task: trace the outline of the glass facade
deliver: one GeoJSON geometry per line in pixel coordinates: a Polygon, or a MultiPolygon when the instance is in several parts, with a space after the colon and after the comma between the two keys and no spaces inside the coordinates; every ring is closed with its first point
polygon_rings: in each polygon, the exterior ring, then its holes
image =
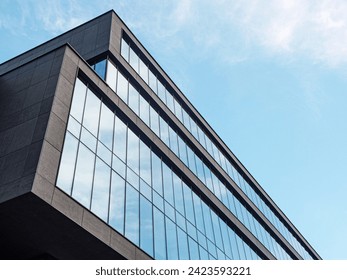
{"type": "MultiPolygon", "coordinates": [[[[77,78],[75,86],[63,151],[57,181],[57,186],[89,210],[155,259],[259,259],[259,257],[242,238],[197,195],[186,182],[167,165],[124,121],[120,119],[116,111],[111,109],[84,83],[77,78]]],[[[151,108],[147,105],[140,106],[141,98],[132,96],[135,92],[125,78],[120,78],[119,72],[108,69],[106,76],[113,72],[117,78],[117,82],[127,101],[134,100],[133,105],[141,116],[141,108],[151,108]]],[[[176,140],[171,140],[169,126],[162,130],[162,122],[158,113],[154,110],[150,110],[145,114],[150,124],[153,122],[159,135],[166,139],[169,146],[171,141],[175,141],[179,150],[187,146],[180,146],[177,134],[173,134],[176,140]]],[[[189,160],[187,155],[187,165],[189,160]]]]}
{"type": "Polygon", "coordinates": [[[107,61],[107,69],[106,82],[110,85],[114,85],[113,89],[122,99],[139,117],[149,115],[149,118],[145,118],[144,121],[151,129],[201,181],[247,228],[277,259],[292,259],[287,253],[258,221],[242,204],[226,186],[218,178],[203,161],[195,153],[192,148],[188,146],[185,142],[160,115],[151,105],[148,101],[143,98],[139,91],[134,88],[125,77],[115,66],[112,62],[107,61]],[[141,104],[132,105],[130,102],[131,99],[140,100],[141,104]]]}
{"type": "MultiPolygon", "coordinates": [[[[280,233],[304,259],[313,259],[310,255],[293,234],[285,225],[257,192],[247,181],[234,165],[218,148],[204,131],[203,126],[198,124],[190,114],[186,111],[181,103],[167,86],[165,86],[165,80],[161,78],[152,71],[153,66],[146,62],[136,53],[128,42],[123,38],[121,42],[121,55],[141,77],[149,86],[152,90],[171,111],[177,118],[198,141],[202,146],[212,157],[216,162],[237,185],[240,189],[265,216],[280,233]]],[[[107,82],[116,90],[113,80],[108,77],[107,82]]],[[[187,160],[184,152],[180,158],[185,164],[187,160]]],[[[200,169],[199,178],[203,177],[200,169]]]]}

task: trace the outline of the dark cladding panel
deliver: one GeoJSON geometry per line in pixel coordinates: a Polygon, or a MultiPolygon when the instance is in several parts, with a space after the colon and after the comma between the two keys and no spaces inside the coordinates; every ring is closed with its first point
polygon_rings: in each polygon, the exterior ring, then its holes
{"type": "Polygon", "coordinates": [[[53,97],[57,83],[57,77],[51,75],[52,66],[60,69],[62,62],[61,50],[57,50],[43,56],[36,61],[29,62],[23,68],[19,67],[10,72],[5,74],[0,77],[0,102],[1,106],[0,115],[0,139],[1,143],[0,156],[0,201],[4,201],[8,199],[30,191],[31,184],[22,184],[22,178],[31,175],[35,173],[41,149],[42,143],[45,133],[52,104],[53,97]],[[16,78],[8,78],[12,76],[16,78]]]}

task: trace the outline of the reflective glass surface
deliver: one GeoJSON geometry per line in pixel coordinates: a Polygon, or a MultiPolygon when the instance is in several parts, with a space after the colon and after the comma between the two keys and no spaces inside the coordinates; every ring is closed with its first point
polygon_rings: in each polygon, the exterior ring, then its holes
{"type": "MultiPolygon", "coordinates": [[[[241,246],[243,241],[235,245],[231,240],[222,241],[226,238],[230,239],[230,233],[235,233],[215,212],[211,210],[203,200],[168,166],[107,106],[89,89],[83,88],[88,92],[83,111],[83,117],[80,122],[70,116],[70,120],[74,125],[68,125],[57,182],[57,186],[111,226],[151,256],[157,259],[218,259],[233,258],[232,251],[240,249],[233,246],[241,246]],[[95,149],[90,139],[81,136],[83,129],[90,134],[89,138],[95,139],[95,149]],[[99,120],[97,125],[92,122],[89,110],[94,118],[99,120]],[[78,125],[82,128],[79,137],[76,132],[78,125]],[[225,244],[233,244],[232,248],[225,249],[225,244]],[[103,151],[99,153],[99,147],[103,147],[103,151]],[[74,131],[74,135],[70,132],[69,127],[74,131]],[[83,139],[87,139],[84,144],[83,139]]],[[[74,92],[83,86],[79,81],[74,92]]],[[[255,252],[245,256],[254,258],[255,252]]]]}
{"type": "MultiPolygon", "coordinates": [[[[203,128],[200,127],[187,111],[185,111],[170,90],[166,89],[162,82],[147,66],[146,71],[148,68],[149,80],[145,79],[144,80],[160,98],[163,102],[176,116],[188,130],[199,142],[205,149],[229,176],[251,200],[259,209],[257,202],[259,200],[263,200],[245,180],[242,174],[240,173],[233,167],[234,163],[229,159],[222,152],[205,133],[203,128]],[[239,181],[238,177],[242,177],[239,181]]],[[[308,259],[312,259],[297,239],[288,229],[281,220],[271,211],[272,215],[268,219],[290,243],[297,251],[300,254],[304,257],[307,255],[308,259]]],[[[127,50],[132,46],[126,43],[123,57],[132,65],[131,61],[129,58],[127,50]]],[[[133,68],[140,74],[136,67],[133,68]]]]}

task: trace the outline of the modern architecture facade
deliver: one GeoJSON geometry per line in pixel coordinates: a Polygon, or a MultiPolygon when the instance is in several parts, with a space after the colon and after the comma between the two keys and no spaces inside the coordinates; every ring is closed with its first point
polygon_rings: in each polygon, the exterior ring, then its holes
{"type": "Polygon", "coordinates": [[[214,131],[114,11],[110,11],[0,65],[0,224],[0,258],[29,259],[42,258],[57,259],[321,259],[316,252],[214,131]]]}

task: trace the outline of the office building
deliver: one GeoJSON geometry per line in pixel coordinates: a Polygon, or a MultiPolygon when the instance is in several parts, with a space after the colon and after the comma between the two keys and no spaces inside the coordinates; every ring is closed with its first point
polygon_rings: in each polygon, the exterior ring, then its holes
{"type": "Polygon", "coordinates": [[[114,11],[110,11],[0,65],[0,257],[5,259],[321,259],[316,252],[214,131],[114,11]]]}

